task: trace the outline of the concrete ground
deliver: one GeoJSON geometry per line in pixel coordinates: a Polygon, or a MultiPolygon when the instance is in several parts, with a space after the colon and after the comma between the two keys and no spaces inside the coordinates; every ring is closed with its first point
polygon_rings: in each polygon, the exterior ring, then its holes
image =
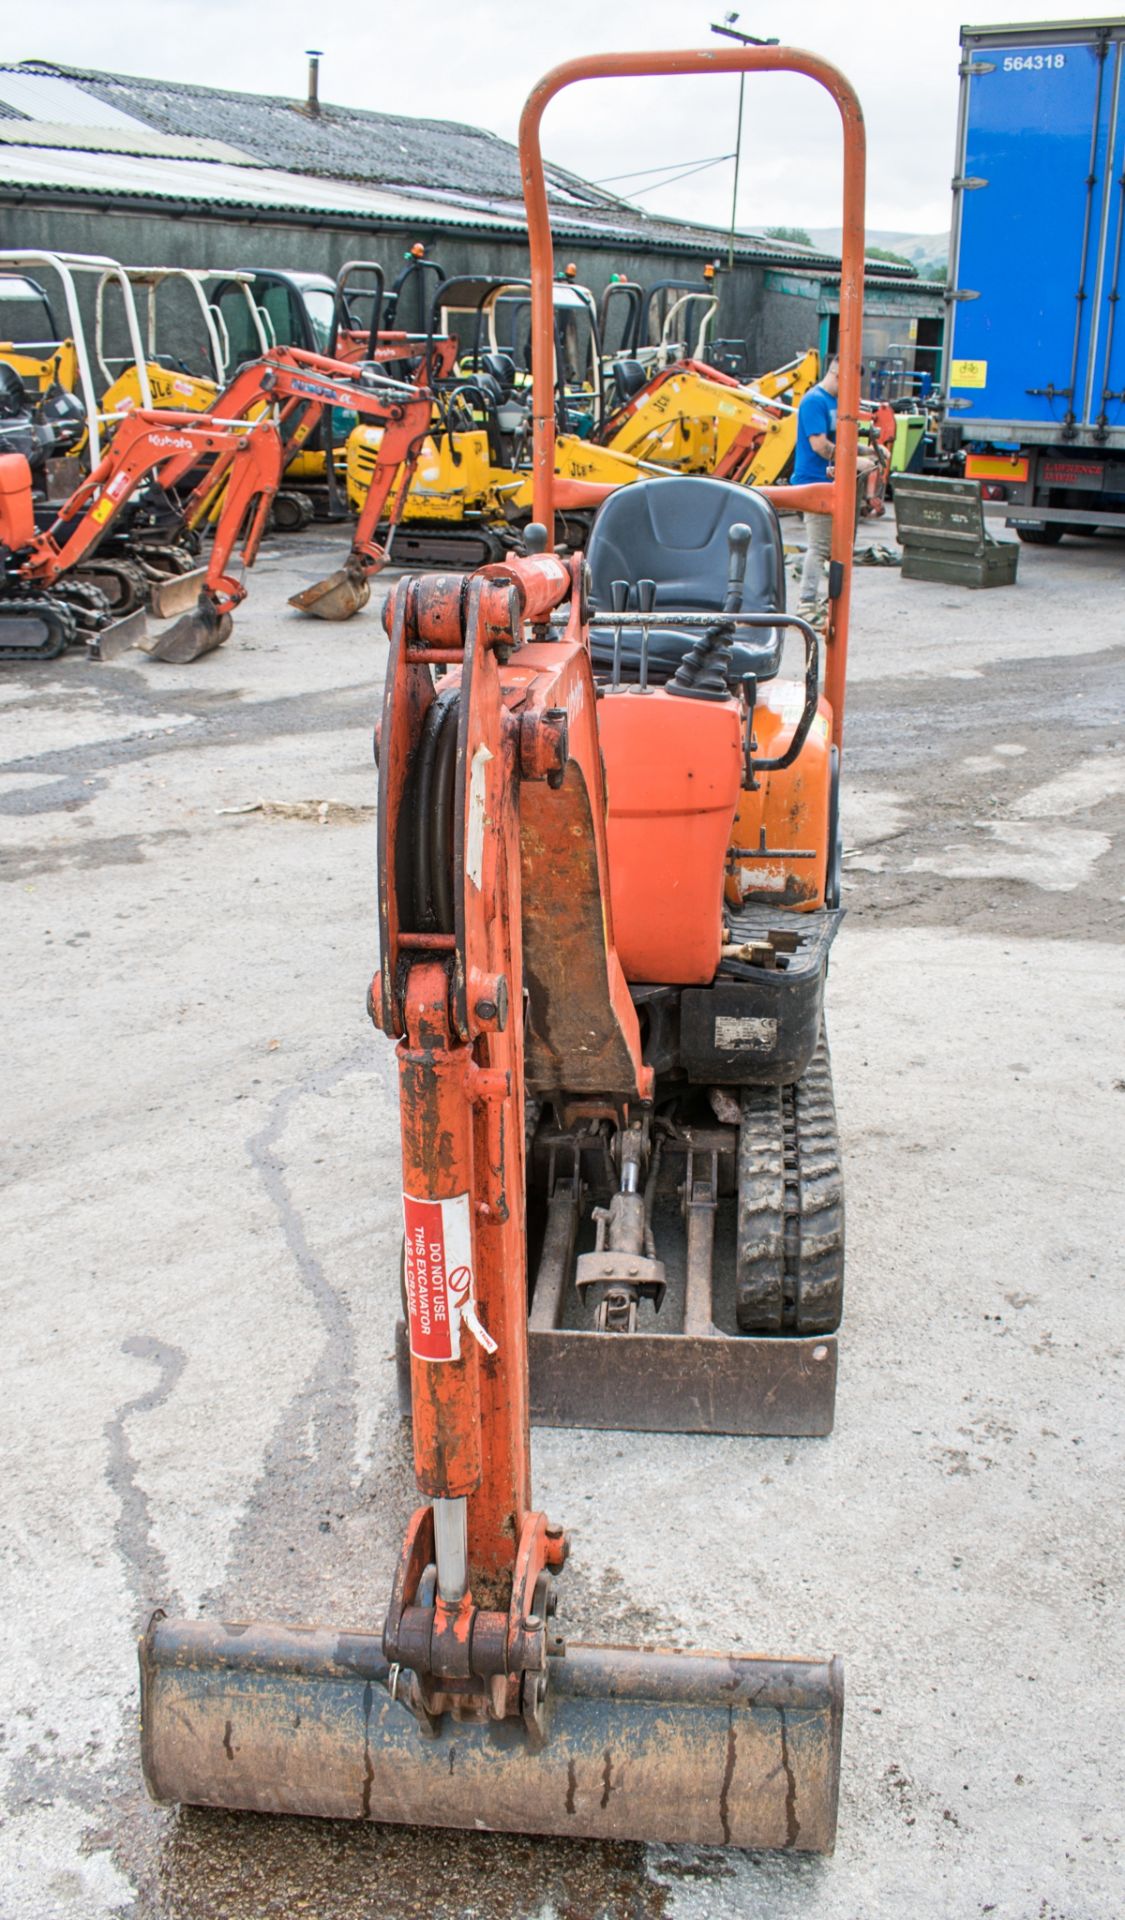
{"type": "Polygon", "coordinates": [[[231,644],[186,670],[146,662],[8,669],[0,686],[7,1055],[0,1424],[5,1465],[0,1660],[0,1913],[4,1920],[249,1920],[418,1915],[627,1920],[754,1915],[756,1920],[1110,1919],[1122,1903],[1121,1359],[1122,911],[1125,877],[1121,544],[1023,551],[1018,587],[979,594],[858,570],[846,781],[848,921],[834,955],[830,1011],[848,1183],[849,1287],[835,1435],[809,1442],[537,1433],[537,1499],[574,1533],[562,1597],[576,1636],[844,1655],[848,1690],[839,1846],[832,1860],[458,1835],[155,1810],[138,1779],[133,1636],[154,1605],[378,1625],[413,1486],[389,1354],[398,1293],[398,1138],[390,1054],[363,1016],[376,945],[371,749],[386,643],[372,611],[345,628],[302,623],[284,604],[336,551],[323,533],[264,554],[231,644]],[[243,808],[258,803],[331,802],[300,814],[243,808]]]}

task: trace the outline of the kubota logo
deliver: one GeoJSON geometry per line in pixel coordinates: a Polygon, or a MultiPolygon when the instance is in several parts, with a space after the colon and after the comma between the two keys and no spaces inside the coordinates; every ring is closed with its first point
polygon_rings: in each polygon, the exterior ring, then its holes
{"type": "Polygon", "coordinates": [[[178,436],[166,434],[152,434],[150,438],[150,443],[153,447],[162,448],[171,448],[181,450],[192,450],[194,444],[192,440],[185,436],[178,436]]]}

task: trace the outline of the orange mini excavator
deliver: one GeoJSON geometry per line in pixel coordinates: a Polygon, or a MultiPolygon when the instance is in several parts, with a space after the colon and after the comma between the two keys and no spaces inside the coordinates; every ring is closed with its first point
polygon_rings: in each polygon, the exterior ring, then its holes
{"type": "MultiPolygon", "coordinates": [[[[100,621],[88,636],[91,652],[110,659],[135,646],[162,660],[183,664],[221,645],[231,631],[231,613],[246,595],[246,585],[225,572],[240,526],[249,521],[242,560],[252,566],[281,476],[292,455],[334,405],[382,428],[378,461],[345,565],[293,598],[293,605],[322,619],[347,619],[368,602],[371,576],[384,565],[388,550],[374,538],[380,522],[397,522],[431,413],[431,395],[422,387],[390,380],[379,368],[344,364],[292,348],[275,348],[241,367],[208,412],[134,411],[125,417],[95,469],[65,502],[50,507],[50,524],[37,526],[29,462],[17,454],[0,459],[0,659],[54,658],[75,635],[76,596],[102,577],[98,567],[129,577],[128,543],[108,562],[99,561],[98,548],[114,538],[142,490],[159,500],[166,533],[192,532],[213,518],[216,537],[207,565],[166,578],[151,588],[148,605],[157,617],[181,616],[172,627],[151,636],[142,616],[100,621]]],[[[138,598],[149,584],[137,574],[138,598]]]]}
{"type": "Polygon", "coordinates": [[[159,658],[181,664],[219,646],[231,632],[231,613],[246,595],[246,583],[230,571],[233,549],[241,534],[243,568],[252,566],[283,467],[280,434],[269,418],[234,427],[195,413],[138,410],[125,417],[95,468],[63,504],[53,507],[49,524],[37,527],[30,466],[22,455],[0,456],[0,661],[56,658],[76,636],[74,591],[95,562],[98,548],[141,489],[150,485],[171,491],[190,473],[206,467],[208,488],[222,488],[222,501],[208,563],[192,581],[193,608],[156,637],[148,635],[143,610],[115,620],[108,614],[88,628],[85,636],[90,653],[109,659],[135,645],[159,658]]]}
{"type": "MultiPolygon", "coordinates": [[[[616,1417],[629,1426],[658,1344],[681,1357],[675,1425],[721,1424],[732,1350],[800,1350],[788,1393],[834,1370],[839,1230],[823,1210],[804,1250],[802,1188],[821,1180],[833,1133],[821,1015],[828,944],[835,927],[833,763],[842,735],[861,340],[864,127],[855,94],[837,70],[801,51],[760,46],[594,57],[556,68],[531,94],[520,128],[532,267],[535,519],[524,554],[462,576],[403,578],[388,601],[389,654],[379,748],[381,966],[370,991],[371,1017],[396,1046],[401,1113],[405,1299],[418,1507],[408,1526],[385,1617],[358,1631],[153,1618],[141,1646],[143,1764],[155,1798],[223,1807],[558,1835],[830,1851],[835,1837],[843,1703],[839,1661],[567,1643],[557,1611],[568,1536],[533,1504],[530,1468],[528,1302],[557,1333],[564,1286],[578,1303],[587,1374],[639,1383],[616,1417]],[[555,555],[552,251],[538,129],[544,108],[564,86],[589,78],[764,71],[802,73],[830,93],[842,116],[845,172],[837,479],[783,497],[834,518],[823,687],[815,632],[786,612],[779,529],[770,499],[700,477],[634,483],[602,506],[585,557],[555,555]],[[685,1332],[651,1330],[670,1309],[677,1244],[686,1247],[685,1332]],[[785,635],[804,645],[804,671],[786,683],[779,671],[785,635]],[[802,1160],[806,1107],[815,1142],[802,1160]]],[[[759,1431],[808,1431],[770,1424],[768,1375],[758,1376],[759,1431]]]]}

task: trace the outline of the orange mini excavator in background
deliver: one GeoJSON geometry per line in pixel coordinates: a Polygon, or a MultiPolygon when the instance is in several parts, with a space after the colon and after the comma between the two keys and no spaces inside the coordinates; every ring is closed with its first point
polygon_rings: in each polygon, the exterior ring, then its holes
{"type": "Polygon", "coordinates": [[[20,455],[6,457],[0,490],[0,659],[54,658],[76,635],[76,613],[82,615],[91,652],[108,660],[136,646],[163,660],[183,664],[221,645],[231,631],[230,614],[247,590],[224,571],[240,527],[254,508],[243,554],[247,567],[255,560],[266,519],[256,508],[264,497],[266,516],[288,461],[332,407],[345,408],[383,429],[378,461],[345,565],[293,598],[295,607],[324,619],[347,619],[368,602],[371,576],[384,565],[388,550],[374,538],[380,521],[396,525],[432,411],[428,390],[392,380],[376,367],[343,364],[292,348],[275,348],[241,368],[208,412],[136,411],[127,414],[94,470],[66,501],[51,505],[47,525],[32,496],[30,466],[20,455]],[[134,563],[148,550],[143,544],[133,554],[121,526],[143,492],[172,542],[215,521],[215,544],[206,565],[149,582],[134,563]],[[133,591],[128,617],[115,619],[98,583],[104,579],[133,591]],[[172,628],[151,636],[143,618],[130,617],[147,591],[150,610],[158,617],[182,616],[172,628]],[[106,615],[90,619],[90,587],[106,615]],[[98,549],[111,542],[114,553],[104,560],[98,549]]]}
{"type": "Polygon", "coordinates": [[[157,636],[149,636],[143,610],[95,625],[85,635],[90,653],[109,659],[133,646],[175,664],[189,661],[221,645],[231,631],[231,613],[246,595],[246,583],[229,572],[232,553],[241,533],[243,567],[252,566],[282,470],[281,440],[268,418],[243,426],[222,425],[198,413],[136,411],[126,416],[92,472],[54,513],[49,525],[37,528],[30,465],[22,455],[0,456],[0,660],[53,659],[76,637],[71,589],[95,563],[99,543],[113,532],[115,522],[146,483],[171,491],[190,473],[206,467],[208,488],[224,490],[208,564],[193,585],[194,608],[157,636]]]}
{"type": "MultiPolygon", "coordinates": [[[[568,1283],[588,1318],[578,1333],[590,1377],[637,1380],[615,1423],[632,1425],[656,1346],[680,1360],[673,1424],[725,1426],[732,1352],[800,1351],[786,1391],[792,1405],[834,1371],[839,1221],[822,1212],[804,1248],[802,1184],[816,1185],[835,1140],[821,1016],[828,945],[835,927],[833,761],[842,740],[861,339],[864,145],[859,101],[836,69],[794,49],[760,46],[578,59],[546,76],[525,107],[520,137],[532,264],[535,515],[525,553],[473,573],[401,579],[388,602],[389,657],[379,745],[380,967],[369,994],[373,1021],[395,1042],[401,1105],[404,1269],[418,1509],[410,1520],[381,1631],[171,1620],[156,1613],[141,1645],[143,1764],[155,1798],[222,1807],[572,1836],[831,1851],[836,1823],[843,1700],[839,1661],[568,1644],[557,1611],[568,1537],[531,1498],[528,1301],[556,1331],[568,1283]],[[802,73],[830,93],[843,120],[844,184],[837,478],[782,497],[834,518],[823,688],[815,632],[785,611],[779,530],[770,500],[703,477],[634,483],[601,508],[586,557],[555,554],[552,252],[539,130],[543,109],[565,85],[588,78],[765,71],[802,73]],[[660,1197],[680,1200],[684,1331],[652,1332],[676,1252],[660,1197]],[[788,684],[779,673],[785,633],[804,643],[804,673],[788,684]],[[714,1253],[737,1274],[725,1306],[714,1253]],[[581,1225],[587,1190],[600,1203],[581,1225]]],[[[824,1430],[771,1423],[768,1363],[748,1378],[761,1432],[824,1430]]],[[[729,1555],[713,1579],[739,1580],[729,1555]]]]}

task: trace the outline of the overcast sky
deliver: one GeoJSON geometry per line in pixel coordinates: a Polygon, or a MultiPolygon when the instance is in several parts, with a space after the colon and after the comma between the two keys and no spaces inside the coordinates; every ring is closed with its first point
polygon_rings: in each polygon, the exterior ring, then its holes
{"type": "MultiPolygon", "coordinates": [[[[309,44],[323,47],[321,99],[406,114],[467,121],[514,139],[522,103],[535,79],[563,59],[594,51],[703,45],[728,9],[689,0],[645,0],[631,8],[595,0],[425,0],[425,4],[311,6],[302,0],[119,0],[112,7],[92,6],[89,0],[49,0],[43,10],[12,9],[0,53],[303,98],[309,44]]],[[[952,0],[788,0],[767,5],[755,1],[738,8],[740,29],[816,51],[839,65],[860,93],[869,133],[868,226],[939,233],[948,226],[962,3],[952,0]]],[[[593,179],[711,159],[734,151],[738,81],[724,77],[593,83],[569,90],[546,111],[543,140],[547,156],[593,179]]],[[[836,109],[814,84],[795,76],[755,76],[747,81],[738,217],[740,225],[835,226],[839,221],[839,136],[836,109]]],[[[614,189],[656,212],[725,225],[730,219],[733,164],[729,159],[687,180],[642,192],[658,174],[618,180],[614,189]]],[[[1070,0],[1051,0],[1038,17],[1079,19],[1091,9],[1070,0]]],[[[1037,17],[1006,1],[969,20],[1037,17]]]]}

